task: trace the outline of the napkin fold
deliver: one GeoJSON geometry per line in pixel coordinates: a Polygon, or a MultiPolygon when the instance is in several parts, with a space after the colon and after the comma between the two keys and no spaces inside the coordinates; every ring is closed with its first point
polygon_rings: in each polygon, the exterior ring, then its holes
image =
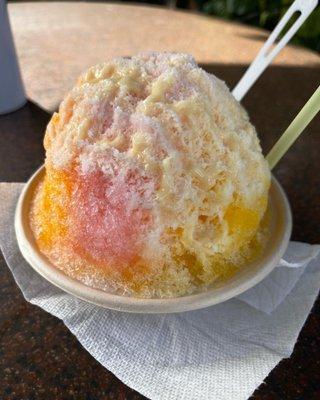
{"type": "Polygon", "coordinates": [[[206,309],[182,313],[162,315],[147,315],[123,313],[104,309],[85,302],[64,292],[47,282],[28,265],[19,251],[14,232],[14,215],[17,199],[24,184],[10,183],[0,183],[0,247],[11,271],[26,300],[61,319],[88,352],[126,384],[153,400],[172,400],[176,399],[191,400],[246,400],[281,359],[290,356],[299,333],[315,300],[320,282],[320,246],[291,242],[283,259],[275,270],[259,284],[236,298],[206,309]]]}

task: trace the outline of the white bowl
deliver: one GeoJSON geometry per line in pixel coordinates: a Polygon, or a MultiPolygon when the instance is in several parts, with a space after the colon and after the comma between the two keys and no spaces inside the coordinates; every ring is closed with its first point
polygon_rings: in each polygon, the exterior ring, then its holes
{"type": "Polygon", "coordinates": [[[274,269],[285,252],[290,238],[292,227],[292,219],[290,207],[284,191],[273,176],[270,192],[269,204],[271,217],[270,222],[271,235],[263,254],[226,282],[217,286],[213,285],[201,293],[168,299],[142,299],[118,295],[89,287],[82,283],[69,277],[53,265],[44,254],[40,252],[36,244],[35,239],[29,224],[29,215],[31,203],[35,189],[43,178],[45,170],[42,166],[29,180],[22,191],[17,205],[15,217],[15,228],[18,244],[22,254],[31,267],[47,280],[64,291],[84,300],[106,308],[127,312],[142,313],[166,313],[179,312],[198,309],[214,305],[220,303],[238,295],[259,283],[263,279],[274,269]]]}

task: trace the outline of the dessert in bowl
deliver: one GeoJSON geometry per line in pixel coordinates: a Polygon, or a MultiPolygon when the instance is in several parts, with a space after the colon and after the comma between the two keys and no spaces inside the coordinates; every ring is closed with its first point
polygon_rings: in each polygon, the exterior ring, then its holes
{"type": "Polygon", "coordinates": [[[36,253],[68,281],[77,284],[81,296],[81,288],[115,298],[125,298],[128,303],[137,300],[137,304],[162,304],[169,301],[195,298],[214,289],[220,292],[240,279],[243,291],[248,286],[250,271],[262,279],[263,265],[276,265],[288,242],[291,226],[290,211],[284,195],[276,181],[270,193],[271,176],[269,168],[262,154],[256,132],[245,111],[222,81],[200,69],[190,55],[165,53],[145,53],[129,58],[121,58],[90,68],[66,97],[48,125],[44,141],[46,151],[45,170],[33,177],[32,196],[22,195],[19,212],[27,215],[28,235],[24,223],[19,225],[18,230],[36,253]]]}

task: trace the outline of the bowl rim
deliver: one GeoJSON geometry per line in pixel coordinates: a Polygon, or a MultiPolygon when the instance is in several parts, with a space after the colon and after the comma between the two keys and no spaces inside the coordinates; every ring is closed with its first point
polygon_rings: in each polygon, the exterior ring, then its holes
{"type": "Polygon", "coordinates": [[[251,267],[236,275],[223,286],[209,288],[202,292],[174,298],[156,298],[148,299],[123,296],[90,287],[68,276],[52,264],[47,258],[37,247],[29,222],[29,212],[34,191],[46,172],[43,164],[30,178],[24,187],[19,197],[15,213],[15,232],[19,248],[23,256],[30,266],[46,280],[64,291],[90,303],[110,309],[119,311],[135,313],[169,313],[189,311],[207,307],[223,302],[237,296],[262,281],[276,266],[286,250],[290,239],[292,228],[292,216],[290,206],[284,190],[273,175],[271,181],[270,196],[271,210],[273,214],[271,225],[271,240],[272,244],[270,254],[265,251],[261,259],[253,262],[251,267]],[[250,274],[250,270],[255,272],[250,274]]]}

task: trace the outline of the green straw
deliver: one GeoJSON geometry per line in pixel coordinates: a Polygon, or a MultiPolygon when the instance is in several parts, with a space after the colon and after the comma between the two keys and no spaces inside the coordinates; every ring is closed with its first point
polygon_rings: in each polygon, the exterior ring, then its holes
{"type": "Polygon", "coordinates": [[[273,169],[278,162],[296,140],[319,111],[320,109],[320,85],[298,114],[270,151],[266,158],[268,162],[271,170],[273,169]]]}

